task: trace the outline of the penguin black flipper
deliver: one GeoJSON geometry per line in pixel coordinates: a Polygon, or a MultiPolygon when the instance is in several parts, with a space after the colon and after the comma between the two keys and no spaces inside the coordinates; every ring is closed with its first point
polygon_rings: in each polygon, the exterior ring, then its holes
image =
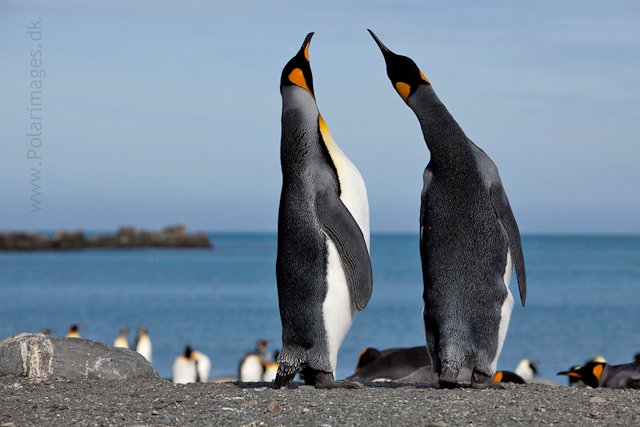
{"type": "Polygon", "coordinates": [[[372,276],[372,268],[366,243],[362,232],[356,221],[335,191],[318,191],[316,205],[318,218],[322,229],[336,246],[347,277],[347,280],[356,310],[361,311],[366,307],[372,294],[373,283],[372,276]]]}
{"type": "Polygon", "coordinates": [[[505,191],[500,182],[493,184],[490,189],[491,200],[497,216],[500,223],[507,233],[508,245],[510,249],[515,266],[519,289],[520,296],[523,307],[525,306],[526,296],[526,278],[524,260],[519,230],[505,191]]]}

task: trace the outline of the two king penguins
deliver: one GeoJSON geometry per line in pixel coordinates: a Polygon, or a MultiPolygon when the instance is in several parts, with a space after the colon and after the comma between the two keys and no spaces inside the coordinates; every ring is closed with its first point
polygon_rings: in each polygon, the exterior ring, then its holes
{"type": "MultiPolygon", "coordinates": [[[[519,231],[496,167],[489,157],[468,138],[438,98],[430,83],[410,58],[394,54],[370,31],[384,56],[388,76],[397,92],[418,117],[431,157],[425,171],[420,214],[420,246],[424,285],[424,322],[427,348],[441,387],[455,387],[459,369],[467,365],[473,366],[472,388],[485,388],[491,385],[507,330],[514,299],[508,288],[514,263],[523,307],[526,295],[525,269],[519,231]]],[[[283,102],[281,152],[283,183],[279,210],[276,273],[283,334],[283,348],[278,358],[279,367],[274,386],[278,389],[288,384],[298,372],[303,372],[305,383],[319,387],[353,387],[354,383],[333,380],[338,350],[351,326],[356,312],[365,308],[372,294],[372,272],[369,254],[369,206],[364,181],[356,168],[335,143],[316,105],[309,59],[310,32],[299,51],[284,67],[280,85],[283,102]]]]}

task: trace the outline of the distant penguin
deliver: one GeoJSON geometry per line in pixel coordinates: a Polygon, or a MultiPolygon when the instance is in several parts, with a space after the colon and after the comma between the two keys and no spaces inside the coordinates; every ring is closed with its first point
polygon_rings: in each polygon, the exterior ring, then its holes
{"type": "Polygon", "coordinates": [[[136,335],[135,346],[135,350],[147,359],[152,364],[152,346],[151,341],[146,328],[144,327],[139,327],[136,335]]]}
{"type": "Polygon", "coordinates": [[[519,384],[526,384],[525,379],[516,373],[508,371],[497,371],[493,378],[493,382],[507,382],[519,384]]]}
{"type": "Polygon", "coordinates": [[[353,322],[356,312],[365,309],[372,292],[372,273],[369,255],[369,206],[364,182],[358,170],[335,143],[316,105],[308,51],[313,33],[309,33],[297,54],[286,65],[282,73],[280,88],[283,101],[281,152],[283,183],[278,216],[278,246],[276,268],[280,312],[283,330],[283,347],[278,359],[279,367],[274,387],[279,388],[289,383],[299,371],[304,370],[305,383],[319,387],[356,386],[345,383],[334,382],[338,351],[353,322]]]}
{"type": "Polygon", "coordinates": [[[211,366],[211,362],[209,357],[203,353],[198,351],[193,351],[192,355],[195,359],[197,363],[197,368],[198,372],[199,382],[208,382],[210,373],[211,366]]]}
{"type": "Polygon", "coordinates": [[[207,382],[209,376],[210,364],[210,359],[202,353],[193,350],[192,345],[187,345],[185,349],[184,354],[176,358],[172,367],[172,382],[179,384],[202,382],[207,382]]]}
{"type": "Polygon", "coordinates": [[[420,224],[420,246],[424,285],[424,307],[423,314],[427,346],[435,372],[439,373],[440,387],[455,387],[460,368],[468,364],[474,367],[471,382],[472,388],[485,388],[492,385],[498,359],[506,336],[514,299],[508,287],[515,263],[521,299],[524,306],[526,294],[525,267],[519,231],[496,167],[489,157],[468,138],[437,96],[430,83],[410,58],[394,54],[371,32],[385,59],[388,75],[396,91],[418,117],[431,157],[423,176],[424,184],[421,201],[420,224]]]}
{"type": "Polygon", "coordinates": [[[599,387],[606,387],[620,389],[627,388],[640,389],[640,362],[634,362],[629,364],[613,366],[602,362],[589,362],[584,367],[560,372],[556,375],[567,375],[571,377],[579,379],[587,385],[594,388],[599,387]]]}
{"type": "Polygon", "coordinates": [[[374,348],[366,348],[361,351],[358,359],[354,373],[358,373],[363,367],[369,364],[375,360],[379,359],[383,356],[380,351],[374,348]]]}
{"type": "Polygon", "coordinates": [[[128,332],[128,328],[126,327],[122,327],[120,331],[120,335],[115,339],[113,346],[116,347],[128,349],[130,348],[127,336],[128,332]]]}
{"type": "Polygon", "coordinates": [[[51,331],[50,329],[44,329],[39,333],[43,333],[42,334],[47,336],[50,335],[51,331]]]}
{"type": "Polygon", "coordinates": [[[269,341],[263,340],[257,341],[255,353],[256,354],[262,359],[263,363],[270,363],[271,361],[271,353],[268,348],[269,341]]]}
{"type": "Polygon", "coordinates": [[[81,336],[79,332],[79,330],[83,328],[83,325],[79,324],[74,324],[70,326],[69,326],[67,335],[65,336],[68,338],[81,338],[81,336]]]}
{"type": "Polygon", "coordinates": [[[271,362],[264,365],[264,372],[262,377],[262,381],[266,382],[270,382],[274,381],[277,375],[278,367],[279,366],[277,362],[271,362]]]}
{"type": "MultiPolygon", "coordinates": [[[[570,375],[568,375],[568,386],[571,387],[585,387],[586,385],[580,379],[570,375]]],[[[577,365],[573,365],[569,370],[564,372],[572,371],[576,371],[582,368],[580,367],[582,366],[577,365]]]]}
{"type": "Polygon", "coordinates": [[[172,368],[172,383],[180,384],[200,382],[197,362],[191,345],[187,345],[183,354],[175,359],[172,368]]]}
{"type": "Polygon", "coordinates": [[[516,368],[515,373],[516,374],[526,381],[533,380],[537,373],[536,364],[531,362],[529,359],[522,359],[516,368]]]}
{"type": "Polygon", "coordinates": [[[265,365],[261,357],[255,353],[251,352],[246,354],[241,360],[239,365],[238,372],[239,381],[244,382],[260,382],[263,380],[263,376],[265,372],[265,365]]]}

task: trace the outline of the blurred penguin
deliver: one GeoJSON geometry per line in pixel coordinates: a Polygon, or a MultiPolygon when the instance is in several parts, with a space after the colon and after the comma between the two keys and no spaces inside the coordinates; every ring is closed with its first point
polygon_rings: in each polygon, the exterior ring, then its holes
{"type": "Polygon", "coordinates": [[[172,367],[172,382],[179,384],[202,382],[207,382],[211,365],[210,360],[207,356],[200,352],[194,351],[191,345],[187,345],[185,349],[184,354],[176,358],[172,367]]]}
{"type": "Polygon", "coordinates": [[[120,335],[115,339],[113,346],[115,347],[128,349],[130,348],[127,336],[128,332],[128,328],[126,327],[122,327],[120,331],[120,335]]]}
{"type": "Polygon", "coordinates": [[[277,372],[278,365],[271,357],[271,353],[267,347],[270,342],[271,341],[261,340],[256,343],[256,348],[251,352],[246,353],[240,361],[239,370],[239,380],[243,382],[250,382],[271,381],[271,379],[267,380],[263,378],[270,378],[271,375],[270,371],[275,368],[277,372]]]}
{"type": "Polygon", "coordinates": [[[180,384],[200,382],[197,362],[192,350],[192,345],[187,345],[185,349],[184,354],[176,358],[172,367],[172,382],[175,383],[180,384]]]}
{"type": "Polygon", "coordinates": [[[279,352],[275,350],[274,355],[274,362],[267,362],[264,366],[264,373],[262,379],[262,381],[266,382],[270,382],[274,381],[276,377],[279,364],[276,362],[279,352]]]}
{"type": "Polygon", "coordinates": [[[493,381],[496,382],[510,383],[521,384],[526,384],[526,381],[519,375],[513,372],[507,371],[498,371],[494,376],[493,381]]]}
{"type": "Polygon", "coordinates": [[[518,365],[515,370],[515,374],[519,376],[522,380],[528,381],[533,380],[537,373],[536,363],[532,362],[528,359],[522,359],[518,365]]]}
{"type": "Polygon", "coordinates": [[[255,354],[259,356],[265,365],[271,362],[271,353],[267,347],[270,342],[271,341],[261,340],[257,342],[256,347],[255,354]]]}
{"type": "Polygon", "coordinates": [[[211,362],[208,356],[198,351],[194,351],[193,356],[197,363],[198,377],[199,375],[200,382],[208,382],[211,366],[211,362]]]}
{"type": "Polygon", "coordinates": [[[74,324],[70,326],[69,325],[68,332],[66,336],[66,337],[71,338],[81,338],[81,335],[79,334],[79,330],[83,328],[83,325],[79,324],[74,324]]]}
{"type": "Polygon", "coordinates": [[[239,367],[239,380],[242,382],[258,382],[262,381],[263,376],[265,372],[265,365],[262,360],[260,356],[252,352],[244,355],[244,356],[241,360],[239,367]]]}
{"type": "MultiPolygon", "coordinates": [[[[570,375],[566,374],[568,375],[569,387],[577,387],[579,388],[587,386],[581,379],[578,375],[570,375]]],[[[585,362],[584,365],[585,366],[591,362],[606,363],[605,357],[598,355],[590,359],[585,362]]],[[[579,365],[575,365],[570,368],[567,372],[576,372],[583,367],[579,365]]]]}
{"type": "Polygon", "coordinates": [[[629,388],[636,389],[640,389],[640,362],[635,362],[623,365],[614,366],[601,362],[589,362],[583,367],[566,371],[560,372],[556,375],[565,375],[579,379],[587,385],[594,388],[601,387],[606,387],[620,389],[629,388]]]}
{"type": "Polygon", "coordinates": [[[135,350],[148,360],[152,364],[152,346],[151,341],[146,328],[144,327],[139,327],[136,336],[135,346],[135,350]]]}

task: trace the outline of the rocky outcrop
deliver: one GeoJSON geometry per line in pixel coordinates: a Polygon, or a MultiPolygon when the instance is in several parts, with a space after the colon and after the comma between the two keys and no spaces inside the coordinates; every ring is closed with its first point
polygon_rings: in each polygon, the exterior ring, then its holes
{"type": "Polygon", "coordinates": [[[0,377],[9,375],[43,379],[58,378],[73,380],[92,378],[107,380],[112,380],[138,378],[159,378],[157,371],[144,357],[132,350],[112,347],[95,341],[76,338],[63,338],[48,336],[41,334],[22,333],[18,335],[8,337],[0,341],[0,377]]]}
{"type": "Polygon", "coordinates": [[[185,224],[165,227],[160,233],[143,229],[137,230],[132,227],[122,227],[113,235],[97,235],[87,238],[81,230],[68,231],[60,230],[52,237],[40,234],[19,232],[0,233],[0,250],[36,250],[59,249],[110,248],[176,247],[189,248],[209,248],[213,247],[207,235],[202,232],[188,234],[185,224]]]}

